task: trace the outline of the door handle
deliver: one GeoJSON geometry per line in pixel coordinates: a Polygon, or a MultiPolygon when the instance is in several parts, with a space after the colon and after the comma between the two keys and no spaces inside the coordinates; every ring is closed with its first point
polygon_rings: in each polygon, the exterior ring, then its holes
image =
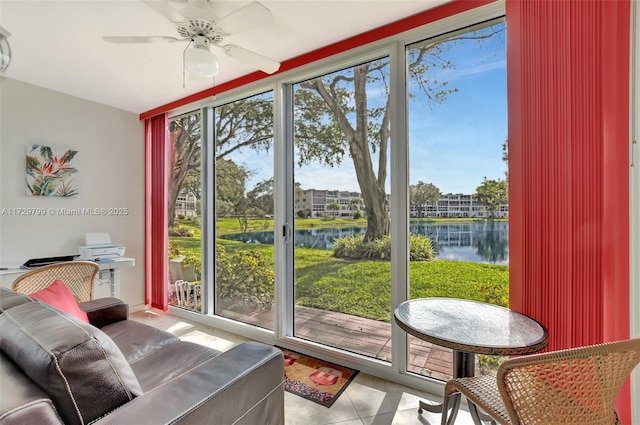
{"type": "Polygon", "coordinates": [[[291,240],[292,232],[292,227],[287,221],[283,226],[283,232],[282,236],[285,238],[285,242],[289,242],[291,240]]]}

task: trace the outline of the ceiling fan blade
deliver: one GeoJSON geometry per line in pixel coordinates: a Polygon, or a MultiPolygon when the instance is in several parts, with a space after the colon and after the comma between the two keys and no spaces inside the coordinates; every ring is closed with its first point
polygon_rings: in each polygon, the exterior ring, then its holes
{"type": "Polygon", "coordinates": [[[216,21],[216,24],[226,32],[230,34],[250,29],[257,26],[261,26],[273,20],[273,17],[269,9],[268,9],[259,2],[253,2],[216,21]]]}
{"type": "Polygon", "coordinates": [[[215,8],[208,2],[194,3],[190,1],[188,6],[180,10],[179,12],[182,16],[182,22],[189,18],[204,18],[212,22],[216,22],[220,16],[215,13],[215,8]]]}
{"type": "Polygon", "coordinates": [[[180,39],[174,37],[164,36],[104,36],[103,39],[108,42],[112,43],[121,44],[141,43],[164,42],[171,42],[180,41],[180,39]]]}
{"type": "Polygon", "coordinates": [[[280,63],[249,50],[235,45],[230,44],[222,47],[222,48],[227,55],[251,65],[269,74],[276,72],[280,68],[280,63]]]}
{"type": "Polygon", "coordinates": [[[165,1],[149,0],[144,2],[145,4],[167,19],[171,22],[176,23],[184,21],[184,17],[176,10],[172,7],[165,1]]]}

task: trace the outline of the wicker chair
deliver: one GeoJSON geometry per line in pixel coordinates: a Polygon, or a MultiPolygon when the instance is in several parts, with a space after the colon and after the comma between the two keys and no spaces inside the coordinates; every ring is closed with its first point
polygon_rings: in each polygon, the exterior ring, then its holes
{"type": "Polygon", "coordinates": [[[614,402],[621,387],[640,360],[640,339],[628,340],[520,357],[505,361],[499,368],[496,376],[483,375],[475,377],[452,379],[445,385],[445,398],[443,408],[442,424],[446,424],[449,404],[462,394],[467,398],[474,423],[480,424],[479,407],[498,423],[506,425],[529,424],[550,425],[555,424],[608,425],[620,423],[615,408],[614,402]]]}
{"type": "Polygon", "coordinates": [[[26,273],[20,276],[13,282],[12,289],[17,292],[28,294],[47,288],[56,278],[62,281],[68,286],[78,302],[88,301],[92,299],[94,280],[99,270],[99,266],[96,263],[88,261],[73,261],[69,262],[63,262],[44,266],[26,273]]]}

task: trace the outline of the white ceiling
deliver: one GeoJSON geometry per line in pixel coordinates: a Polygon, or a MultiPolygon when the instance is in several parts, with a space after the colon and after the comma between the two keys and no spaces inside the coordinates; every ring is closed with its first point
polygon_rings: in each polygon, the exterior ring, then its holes
{"type": "MultiPolygon", "coordinates": [[[[5,73],[7,77],[137,113],[144,112],[209,88],[214,84],[211,79],[191,80],[187,74],[185,88],[182,82],[182,55],[187,42],[135,44],[114,44],[105,42],[101,36],[178,36],[174,24],[140,0],[120,1],[0,0],[0,25],[12,34],[9,40],[13,58],[5,73]]],[[[230,36],[221,44],[233,43],[278,61],[282,61],[442,4],[449,0],[393,0],[379,1],[359,0],[341,1],[319,0],[261,0],[273,15],[273,21],[262,26],[230,36]]],[[[220,64],[220,73],[215,79],[216,85],[256,71],[256,70],[214,49],[220,64]]],[[[214,1],[216,16],[223,17],[251,1],[214,1]]],[[[177,11],[186,6],[186,0],[166,2],[177,11]]]]}

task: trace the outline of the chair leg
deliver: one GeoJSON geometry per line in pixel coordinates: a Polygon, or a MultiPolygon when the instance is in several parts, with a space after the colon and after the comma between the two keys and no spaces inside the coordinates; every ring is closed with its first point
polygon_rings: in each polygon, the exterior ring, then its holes
{"type": "Polygon", "coordinates": [[[488,422],[492,425],[497,425],[496,421],[492,417],[488,415],[483,411],[479,409],[474,403],[467,399],[469,408],[470,415],[471,415],[475,425],[482,425],[486,422],[488,422]]]}
{"type": "Polygon", "coordinates": [[[461,394],[458,393],[446,396],[445,395],[442,407],[441,425],[451,425],[455,422],[459,408],[461,399],[461,394]],[[449,408],[451,408],[451,413],[449,416],[449,408]]]}
{"type": "MultiPolygon", "coordinates": [[[[447,425],[447,419],[448,413],[449,403],[451,396],[447,395],[445,395],[442,405],[441,425],[447,425]]],[[[421,413],[420,411],[419,409],[419,413],[421,413]]]]}
{"type": "Polygon", "coordinates": [[[469,411],[475,425],[483,425],[480,416],[477,406],[474,403],[467,399],[468,405],[469,407],[469,411]]]}
{"type": "Polygon", "coordinates": [[[459,393],[454,395],[453,405],[452,406],[451,415],[449,420],[448,425],[452,425],[455,421],[458,413],[461,401],[461,393],[460,395],[459,393]]]}

